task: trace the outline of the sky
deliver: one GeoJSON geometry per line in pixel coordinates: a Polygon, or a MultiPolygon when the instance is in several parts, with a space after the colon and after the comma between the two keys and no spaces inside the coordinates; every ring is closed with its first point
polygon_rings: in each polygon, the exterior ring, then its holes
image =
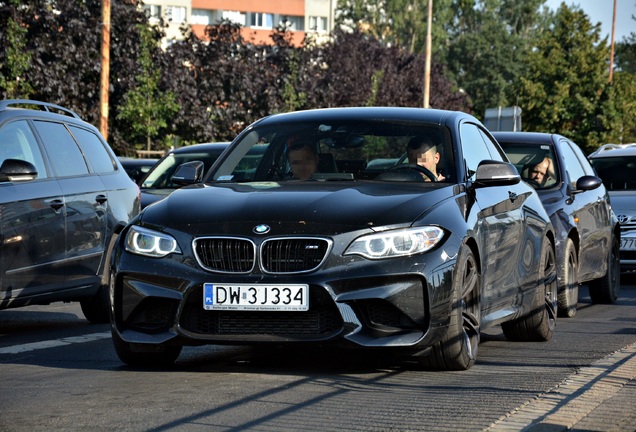
{"type": "MultiPolygon", "coordinates": [[[[601,21],[601,37],[607,36],[610,43],[611,37],[614,0],[549,0],[544,4],[555,11],[563,1],[569,6],[577,5],[587,14],[592,24],[596,24],[601,21]]],[[[632,15],[636,16],[636,0],[616,0],[615,42],[621,42],[623,38],[629,36],[631,32],[636,33],[636,20],[632,20],[632,15]]]]}

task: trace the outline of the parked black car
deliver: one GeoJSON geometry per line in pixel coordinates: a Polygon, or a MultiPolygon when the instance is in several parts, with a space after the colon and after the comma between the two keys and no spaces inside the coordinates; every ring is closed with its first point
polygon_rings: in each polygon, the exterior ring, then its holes
{"type": "Polygon", "coordinates": [[[621,228],[620,265],[622,272],[633,272],[636,268],[636,143],[630,144],[605,144],[588,156],[589,161],[603,182],[608,191],[614,211],[617,216],[621,228]]]}
{"type": "Polygon", "coordinates": [[[215,344],[333,344],[389,350],[413,356],[430,369],[463,370],[475,364],[481,329],[501,324],[507,339],[540,342],[552,338],[557,312],[554,236],[550,220],[534,189],[520,180],[519,174],[483,125],[470,115],[458,112],[412,108],[338,108],[273,115],[248,126],[235,140],[199,184],[191,166],[182,166],[174,176],[192,184],[145,208],[121,236],[114,254],[112,336],[119,358],[130,365],[168,364],[175,361],[184,345],[215,344]],[[436,140],[443,182],[428,169],[407,163],[366,171],[367,161],[379,158],[399,159],[426,139],[436,140]],[[319,171],[302,181],[296,167],[315,163],[319,171]]]}
{"type": "Polygon", "coordinates": [[[137,183],[148,173],[153,166],[157,163],[158,159],[152,158],[140,158],[122,157],[118,157],[119,160],[124,169],[134,182],[137,183]]]}
{"type": "Polygon", "coordinates": [[[612,303],[616,301],[620,287],[620,273],[619,250],[620,232],[617,218],[612,209],[608,193],[600,178],[596,174],[582,151],[572,140],[557,134],[524,132],[494,132],[493,134],[525,180],[536,188],[555,228],[559,287],[559,314],[570,318],[576,314],[578,298],[578,288],[580,284],[587,283],[592,301],[599,303],[612,303]],[[547,168],[547,177],[542,176],[547,168]]]}
{"type": "Polygon", "coordinates": [[[75,113],[58,105],[30,100],[2,100],[0,104],[0,232],[2,240],[0,244],[0,309],[62,301],[79,301],[85,316],[91,322],[107,322],[109,318],[107,251],[121,230],[139,211],[139,189],[128,176],[97,129],[84,121],[75,113]]]}
{"type": "Polygon", "coordinates": [[[181,186],[178,182],[173,179],[173,176],[179,166],[185,163],[196,161],[201,161],[203,165],[198,172],[203,175],[212,165],[224,150],[229,146],[229,142],[220,142],[218,143],[208,143],[196,144],[173,149],[163,156],[140,181],[141,191],[141,204],[142,208],[163,198],[181,186]]]}

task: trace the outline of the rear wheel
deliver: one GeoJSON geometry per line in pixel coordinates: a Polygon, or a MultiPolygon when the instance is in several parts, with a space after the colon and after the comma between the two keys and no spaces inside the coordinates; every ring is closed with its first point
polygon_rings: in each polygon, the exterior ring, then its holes
{"type": "Polygon", "coordinates": [[[618,239],[612,235],[612,244],[608,256],[608,268],[606,274],[600,278],[589,282],[588,284],[590,297],[593,303],[599,303],[608,304],[613,303],[617,300],[620,287],[620,245],[618,239]]]}
{"type": "Polygon", "coordinates": [[[121,361],[131,366],[148,367],[168,367],[174,364],[182,349],[182,346],[171,346],[143,344],[131,344],[122,340],[115,330],[112,330],[112,339],[117,354],[121,361]]]}
{"type": "Polygon", "coordinates": [[[574,244],[571,239],[567,239],[564,256],[565,260],[564,286],[558,288],[558,316],[563,317],[573,317],[577,311],[579,285],[578,280],[578,261],[574,244]]]}
{"type": "Polygon", "coordinates": [[[508,340],[517,341],[545,341],[550,340],[553,334],[556,323],[557,313],[557,285],[556,262],[554,247],[548,238],[544,238],[543,243],[541,263],[540,286],[538,286],[535,292],[532,309],[528,315],[508,322],[502,323],[502,329],[505,336],[508,340]]]}
{"type": "Polygon", "coordinates": [[[447,334],[442,340],[433,346],[430,354],[420,359],[421,365],[428,369],[445,370],[467,370],[475,363],[480,339],[480,320],[481,312],[480,295],[481,279],[476,259],[469,247],[463,246],[459,254],[457,272],[455,277],[450,322],[447,334]]]}

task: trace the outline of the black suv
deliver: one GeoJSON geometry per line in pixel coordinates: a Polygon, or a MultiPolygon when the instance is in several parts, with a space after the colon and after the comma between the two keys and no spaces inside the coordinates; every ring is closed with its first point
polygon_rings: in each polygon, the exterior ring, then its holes
{"type": "Polygon", "coordinates": [[[111,149],[97,129],[84,121],[75,112],[54,104],[28,100],[2,100],[0,107],[0,309],[62,301],[79,301],[86,318],[93,323],[108,322],[108,263],[110,246],[120,231],[139,211],[139,189],[126,173],[111,149]]]}

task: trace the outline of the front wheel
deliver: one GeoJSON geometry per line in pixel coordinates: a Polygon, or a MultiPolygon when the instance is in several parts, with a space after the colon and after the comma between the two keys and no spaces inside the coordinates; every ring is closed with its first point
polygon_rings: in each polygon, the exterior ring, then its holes
{"type": "Polygon", "coordinates": [[[573,241],[567,238],[564,256],[565,257],[564,276],[564,285],[559,287],[558,296],[558,315],[561,317],[573,317],[577,311],[579,285],[578,278],[578,261],[575,247],[573,241]]]}
{"type": "Polygon", "coordinates": [[[158,368],[159,367],[168,367],[174,364],[181,352],[182,346],[146,345],[144,346],[131,344],[121,339],[117,332],[113,329],[111,333],[114,346],[117,354],[121,361],[131,366],[158,368]]]}
{"type": "Polygon", "coordinates": [[[476,260],[470,248],[464,245],[459,253],[453,288],[452,306],[449,327],[446,335],[441,341],[432,346],[430,354],[420,359],[422,366],[428,369],[443,370],[467,370],[475,363],[480,339],[480,328],[481,306],[480,298],[481,278],[476,260]]]}
{"type": "Polygon", "coordinates": [[[551,339],[556,325],[557,311],[557,278],[556,261],[554,247],[548,238],[544,238],[543,243],[541,259],[540,278],[540,285],[536,288],[533,301],[532,308],[528,315],[506,322],[502,323],[502,329],[505,336],[508,340],[529,342],[536,341],[547,341],[551,339]]]}
{"type": "Polygon", "coordinates": [[[590,297],[593,303],[606,304],[614,303],[617,299],[620,288],[620,246],[618,238],[612,235],[612,242],[610,250],[608,253],[608,265],[606,274],[600,278],[589,282],[588,284],[590,297]]]}

